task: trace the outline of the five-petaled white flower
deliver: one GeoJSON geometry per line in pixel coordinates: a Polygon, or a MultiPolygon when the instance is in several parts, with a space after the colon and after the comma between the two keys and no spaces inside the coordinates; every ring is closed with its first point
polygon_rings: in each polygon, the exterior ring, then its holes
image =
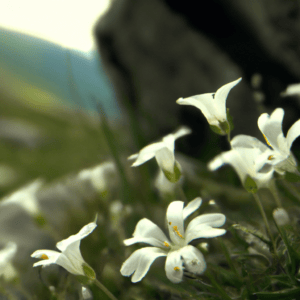
{"type": "Polygon", "coordinates": [[[17,244],[13,242],[8,242],[4,248],[0,250],[0,276],[2,276],[7,280],[14,279],[12,278],[16,277],[17,273],[14,267],[11,262],[15,255],[17,251],[17,244]]]}
{"type": "Polygon", "coordinates": [[[199,197],[191,201],[184,209],[184,203],[181,201],[175,201],[171,202],[167,210],[167,223],[170,240],[157,225],[145,218],[139,221],[137,224],[132,238],[124,240],[124,244],[128,246],[137,243],[146,243],[155,247],[147,247],[137,250],[124,262],[120,271],[123,276],[129,276],[133,275],[131,279],[132,282],[138,282],[145,276],[154,260],[159,257],[166,256],[165,270],[168,279],[174,283],[178,283],[182,281],[184,269],[195,274],[200,274],[204,272],[206,268],[206,264],[202,253],[195,247],[188,244],[192,241],[199,238],[210,238],[220,236],[226,233],[226,229],[217,229],[212,227],[220,227],[225,223],[226,217],[222,214],[217,213],[201,215],[195,218],[190,222],[185,231],[184,226],[184,220],[191,214],[200,207],[202,201],[199,197]]]}
{"type": "Polygon", "coordinates": [[[175,159],[174,153],[175,147],[175,140],[181,137],[191,133],[190,129],[186,127],[180,127],[175,133],[166,135],[160,142],[153,143],[147,146],[140,150],[140,152],[132,155],[128,158],[129,160],[136,159],[132,166],[135,167],[140,165],[146,162],[154,157],[156,158],[158,164],[166,176],[171,182],[175,182],[179,180],[181,172],[180,173],[180,168],[178,163],[175,159]]]}
{"type": "Polygon", "coordinates": [[[4,198],[0,203],[1,206],[9,205],[14,204],[18,205],[24,208],[29,214],[34,216],[39,214],[40,213],[40,209],[38,201],[36,194],[41,188],[45,181],[41,179],[37,179],[30,184],[25,186],[18,190],[14,192],[10,195],[4,198]]]}
{"type": "Polygon", "coordinates": [[[214,171],[225,164],[230,164],[235,170],[239,176],[242,183],[248,191],[255,192],[258,188],[269,187],[274,171],[273,167],[267,163],[269,154],[266,155],[267,146],[255,138],[244,135],[239,135],[232,139],[231,144],[232,149],[228,151],[221,153],[208,163],[208,168],[212,171],[214,171]]]}
{"type": "Polygon", "coordinates": [[[285,138],[282,131],[282,125],[284,114],[284,110],[281,108],[276,108],[270,116],[266,113],[262,114],[258,119],[258,126],[264,137],[267,143],[274,151],[269,151],[269,163],[272,164],[277,172],[282,174],[286,171],[291,172],[297,172],[297,163],[293,155],[290,150],[292,145],[294,141],[300,134],[300,120],[296,121],[288,131],[287,135],[285,138]]]}
{"type": "MultiPolygon", "coordinates": [[[[69,272],[75,275],[80,275],[90,277],[89,275],[93,273],[93,271],[83,259],[80,250],[80,244],[81,240],[90,234],[97,226],[95,222],[91,222],[83,227],[76,235],[72,235],[68,238],[57,243],[56,246],[61,252],[50,250],[38,250],[33,253],[31,257],[44,259],[35,263],[34,263],[33,267],[41,266],[45,267],[51,264],[55,264],[59,265],[64,268],[69,272]]],[[[89,279],[94,279],[93,277],[89,279]]]]}
{"type": "Polygon", "coordinates": [[[226,134],[230,131],[229,123],[227,117],[226,103],[227,97],[231,89],[235,86],[240,82],[242,78],[236,80],[224,85],[217,90],[216,93],[207,93],[193,96],[186,98],[179,98],[176,102],[182,105],[191,105],[196,107],[201,110],[203,114],[206,118],[212,129],[220,134],[226,134]]]}

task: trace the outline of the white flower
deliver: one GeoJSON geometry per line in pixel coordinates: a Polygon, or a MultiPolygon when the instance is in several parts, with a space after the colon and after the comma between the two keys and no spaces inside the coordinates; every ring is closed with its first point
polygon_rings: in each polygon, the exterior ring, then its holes
{"type": "Polygon", "coordinates": [[[38,250],[33,253],[31,257],[44,259],[35,263],[34,263],[33,267],[41,266],[45,267],[51,264],[55,264],[59,265],[64,268],[69,272],[75,275],[81,275],[89,277],[89,273],[92,273],[93,271],[87,264],[82,257],[80,250],[80,244],[81,240],[90,234],[97,226],[95,222],[91,222],[83,227],[76,235],[73,235],[68,238],[57,243],[56,246],[61,252],[50,250],[38,250]]]}
{"type": "Polygon", "coordinates": [[[17,244],[13,242],[8,242],[4,248],[0,250],[0,276],[2,276],[7,280],[13,279],[16,275],[17,273],[11,262],[15,255],[17,251],[17,244]]]}
{"type": "Polygon", "coordinates": [[[163,171],[165,175],[170,181],[175,182],[179,179],[178,173],[180,174],[179,164],[175,160],[174,152],[175,148],[175,140],[181,137],[191,133],[190,129],[186,127],[181,127],[173,134],[169,134],[163,138],[160,142],[153,143],[145,147],[138,153],[132,155],[128,158],[129,160],[136,159],[132,166],[133,167],[138,166],[155,157],[159,166],[163,171]]]}
{"type": "Polygon", "coordinates": [[[258,140],[249,136],[241,135],[237,135],[231,142],[232,149],[228,151],[222,153],[209,162],[208,167],[212,172],[219,168],[225,164],[230,164],[235,170],[239,176],[241,181],[247,190],[254,188],[254,189],[258,188],[269,187],[270,182],[273,177],[274,170],[272,166],[267,164],[269,153],[267,153],[268,147],[258,140]],[[250,186],[248,185],[252,183],[248,180],[254,180],[256,187],[250,186]]]}
{"type": "Polygon", "coordinates": [[[98,191],[102,193],[104,193],[108,190],[111,183],[115,179],[114,176],[116,173],[116,168],[114,163],[109,161],[107,161],[93,168],[87,169],[85,169],[79,172],[78,177],[79,179],[84,180],[90,180],[93,187],[98,191]]]}
{"type": "Polygon", "coordinates": [[[242,78],[236,80],[224,85],[217,90],[216,93],[208,93],[197,95],[191,97],[185,98],[179,98],[176,102],[182,105],[191,105],[196,107],[201,110],[203,114],[206,118],[208,122],[211,126],[216,127],[220,130],[222,134],[226,134],[228,130],[228,125],[226,105],[226,100],[230,90],[240,82],[242,78]]]}
{"type": "Polygon", "coordinates": [[[174,283],[178,283],[182,280],[184,269],[195,274],[200,274],[204,272],[206,268],[206,264],[202,253],[192,245],[188,245],[191,241],[200,238],[210,238],[220,236],[226,233],[226,229],[217,229],[212,227],[220,227],[225,223],[226,217],[222,214],[217,213],[198,216],[191,221],[185,231],[184,226],[184,220],[191,214],[201,206],[201,198],[196,198],[183,209],[184,203],[181,201],[175,201],[171,202],[167,210],[167,221],[170,240],[157,225],[145,218],[139,221],[137,224],[132,238],[124,240],[124,244],[128,246],[137,243],[146,243],[155,247],[147,247],[137,250],[124,262],[120,271],[123,276],[129,276],[133,275],[131,279],[132,282],[138,282],[145,276],[154,260],[159,257],[166,256],[165,270],[167,278],[174,283]]]}
{"type": "Polygon", "coordinates": [[[296,84],[292,84],[288,85],[287,89],[281,94],[284,96],[295,96],[293,95],[299,96],[300,94],[300,84],[298,83],[296,84]]]}
{"type": "Polygon", "coordinates": [[[291,172],[296,172],[297,163],[293,155],[290,150],[292,145],[294,141],[300,134],[300,120],[296,121],[288,131],[286,138],[284,136],[282,130],[282,124],[284,115],[284,111],[282,108],[278,108],[273,111],[270,117],[267,113],[262,114],[258,119],[258,126],[264,137],[268,145],[274,150],[272,153],[272,157],[270,157],[270,164],[274,165],[277,172],[282,173],[286,171],[291,172]]]}
{"type": "Polygon", "coordinates": [[[18,190],[14,192],[10,195],[4,198],[0,203],[1,206],[9,205],[14,204],[18,205],[22,207],[31,215],[37,215],[41,212],[40,211],[38,200],[36,195],[37,193],[41,188],[44,183],[45,182],[41,179],[37,179],[30,184],[25,186],[18,190]]]}

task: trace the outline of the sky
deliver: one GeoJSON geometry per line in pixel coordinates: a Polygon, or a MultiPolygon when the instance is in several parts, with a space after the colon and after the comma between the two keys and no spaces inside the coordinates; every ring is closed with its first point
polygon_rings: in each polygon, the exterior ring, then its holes
{"type": "Polygon", "coordinates": [[[88,52],[94,48],[94,43],[92,33],[92,29],[96,21],[109,7],[110,0],[0,0],[0,27],[7,29],[25,33],[51,41],[71,49],[75,49],[84,52],[88,52]]]}

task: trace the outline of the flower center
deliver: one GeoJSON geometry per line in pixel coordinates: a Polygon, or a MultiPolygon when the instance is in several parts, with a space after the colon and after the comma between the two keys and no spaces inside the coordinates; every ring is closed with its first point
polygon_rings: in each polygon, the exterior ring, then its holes
{"type": "Polygon", "coordinates": [[[43,254],[42,254],[40,258],[43,259],[49,259],[49,257],[47,255],[43,254]]]}
{"type": "Polygon", "coordinates": [[[274,155],[270,155],[268,158],[268,160],[272,160],[274,157],[274,155]]]}
{"type": "Polygon", "coordinates": [[[174,266],[174,271],[180,271],[180,268],[176,266],[175,268],[174,266]]]}

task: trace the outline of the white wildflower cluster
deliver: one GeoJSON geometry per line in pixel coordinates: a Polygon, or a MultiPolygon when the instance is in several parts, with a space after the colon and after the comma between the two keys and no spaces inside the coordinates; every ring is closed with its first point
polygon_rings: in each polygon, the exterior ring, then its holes
{"type": "MultiPolygon", "coordinates": [[[[182,126],[176,131],[165,136],[160,140],[145,147],[127,159],[134,160],[132,167],[137,167],[155,157],[159,168],[157,177],[154,185],[160,192],[162,196],[167,195],[175,198],[177,188],[181,191],[182,200],[175,200],[169,203],[166,212],[166,227],[167,234],[158,226],[147,218],[143,218],[137,223],[132,237],[127,239],[124,228],[119,230],[118,237],[127,247],[137,243],[142,243],[150,245],[134,251],[125,261],[122,265],[120,271],[123,276],[130,276],[133,283],[139,282],[145,277],[154,261],[160,257],[165,257],[165,270],[167,278],[174,283],[181,283],[191,273],[197,276],[203,274],[207,268],[205,256],[208,252],[209,244],[199,239],[208,239],[223,236],[227,231],[222,227],[227,219],[223,213],[210,213],[197,216],[191,219],[185,227],[186,220],[199,209],[203,200],[199,197],[187,203],[184,202],[185,196],[179,181],[185,171],[175,158],[175,140],[191,133],[189,128],[182,126]],[[195,246],[198,241],[199,245],[195,246]]],[[[226,107],[226,100],[231,89],[243,80],[240,78],[221,87],[214,93],[209,93],[178,99],[177,103],[181,105],[192,105],[201,110],[213,131],[221,135],[227,135],[231,149],[218,155],[208,163],[208,170],[215,171],[225,164],[231,165],[236,171],[244,187],[256,197],[259,188],[274,188],[274,174],[284,175],[288,172],[298,174],[297,161],[291,151],[292,144],[300,134],[300,120],[294,123],[285,137],[282,130],[284,112],[283,108],[278,108],[270,115],[263,113],[258,119],[258,126],[266,142],[264,143],[254,137],[239,134],[230,140],[230,134],[233,128],[232,120],[226,107]]],[[[77,277],[82,284],[81,295],[84,299],[92,299],[92,294],[87,285],[92,283],[98,286],[111,299],[116,299],[96,278],[96,273],[85,261],[81,255],[80,246],[81,240],[91,234],[97,226],[96,220],[84,226],[77,234],[72,235],[56,244],[57,249],[61,252],[50,250],[37,250],[30,256],[39,260],[32,265],[45,267],[55,263],[77,277]]],[[[76,176],[77,184],[86,183],[101,195],[109,199],[110,189],[114,189],[118,164],[110,161],[91,168],[82,170],[76,176]]],[[[19,205],[24,209],[35,219],[41,220],[43,213],[37,196],[44,184],[44,180],[39,179],[6,197],[0,203],[1,208],[10,205],[19,205]]],[[[134,211],[134,205],[111,198],[110,207],[106,212],[109,227],[108,231],[116,231],[134,211]]],[[[17,244],[9,241],[0,252],[1,273],[4,277],[11,278],[15,277],[17,273],[11,263],[17,251],[17,244]]],[[[288,213],[279,204],[273,215],[276,225],[283,233],[286,225],[291,223],[288,213]]],[[[209,200],[208,207],[217,203],[213,200],[209,200]]],[[[49,228],[44,219],[44,227],[49,228]]],[[[274,251],[276,245],[272,239],[274,251]]],[[[230,254],[225,259],[230,260],[230,254]]]]}

